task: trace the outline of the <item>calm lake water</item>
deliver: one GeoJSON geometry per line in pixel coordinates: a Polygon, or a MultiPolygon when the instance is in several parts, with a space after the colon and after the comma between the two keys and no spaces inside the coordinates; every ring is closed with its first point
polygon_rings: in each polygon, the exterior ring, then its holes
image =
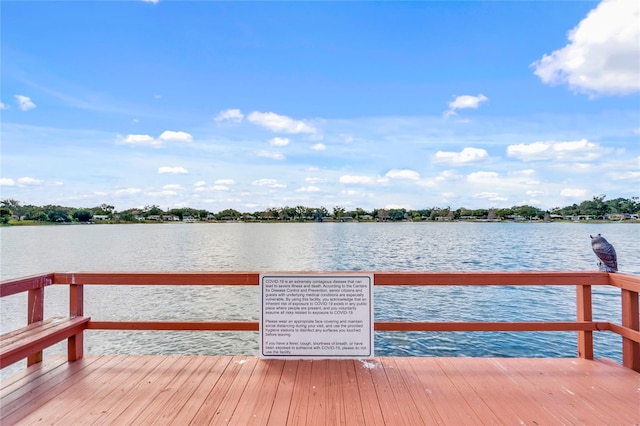
{"type": "MultiPolygon", "coordinates": [[[[616,247],[620,272],[640,274],[640,225],[628,224],[549,223],[455,223],[405,223],[171,224],[16,227],[0,228],[0,278],[6,279],[53,271],[468,271],[597,270],[597,260],[590,247],[590,234],[600,233],[616,247]]],[[[575,287],[511,287],[375,288],[375,320],[483,321],[575,320],[575,287]]],[[[258,288],[153,287],[149,286],[123,287],[90,286],[85,289],[85,314],[96,320],[259,320],[258,288]]],[[[375,355],[550,357],[576,356],[576,333],[375,333],[375,355]]],[[[92,353],[198,354],[258,354],[258,333],[91,331],[85,334],[85,352],[92,353]]],[[[614,288],[594,288],[594,318],[620,321],[620,292],[614,288]]],[[[0,299],[1,332],[26,324],[26,294],[0,299]]],[[[620,338],[609,333],[595,333],[595,356],[621,360],[620,338]]],[[[45,316],[66,315],[68,299],[66,288],[47,288],[45,316]]],[[[65,353],[63,344],[49,349],[47,353],[65,353]]],[[[12,372],[10,368],[2,371],[3,377],[12,372]]]]}

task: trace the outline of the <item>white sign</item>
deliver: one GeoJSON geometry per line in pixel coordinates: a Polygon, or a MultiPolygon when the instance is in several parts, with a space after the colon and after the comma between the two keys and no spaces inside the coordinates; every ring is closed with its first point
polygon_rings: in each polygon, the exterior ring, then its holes
{"type": "Polygon", "coordinates": [[[261,307],[260,314],[260,356],[264,358],[373,358],[374,325],[373,314],[373,275],[333,274],[329,275],[309,274],[261,274],[260,279],[261,307]]]}

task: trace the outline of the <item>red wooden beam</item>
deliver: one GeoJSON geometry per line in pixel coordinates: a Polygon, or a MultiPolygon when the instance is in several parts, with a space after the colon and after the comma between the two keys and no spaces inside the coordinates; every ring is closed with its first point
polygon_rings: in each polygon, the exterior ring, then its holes
{"type": "Polygon", "coordinates": [[[47,286],[53,284],[53,278],[54,274],[42,274],[40,275],[35,275],[27,277],[3,281],[0,284],[0,297],[4,297],[47,286]]]}
{"type": "Polygon", "coordinates": [[[183,272],[179,273],[175,272],[78,272],[76,273],[54,273],[54,284],[79,284],[92,285],[96,284],[119,285],[259,285],[259,273],[251,272],[183,272]]]}
{"type": "Polygon", "coordinates": [[[152,330],[175,331],[258,331],[260,324],[256,321],[216,321],[212,322],[196,321],[90,321],[87,328],[95,330],[152,330]]]}

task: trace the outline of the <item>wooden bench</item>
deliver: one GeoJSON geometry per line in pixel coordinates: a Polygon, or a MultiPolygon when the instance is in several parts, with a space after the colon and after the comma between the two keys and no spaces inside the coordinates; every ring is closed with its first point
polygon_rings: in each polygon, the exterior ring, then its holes
{"type": "Polygon", "coordinates": [[[42,358],[41,351],[46,348],[64,340],[69,339],[68,355],[70,360],[75,360],[82,357],[82,331],[87,329],[90,317],[80,316],[76,317],[56,317],[32,323],[28,326],[0,335],[0,368],[3,368],[29,356],[29,365],[39,362],[42,358]]]}

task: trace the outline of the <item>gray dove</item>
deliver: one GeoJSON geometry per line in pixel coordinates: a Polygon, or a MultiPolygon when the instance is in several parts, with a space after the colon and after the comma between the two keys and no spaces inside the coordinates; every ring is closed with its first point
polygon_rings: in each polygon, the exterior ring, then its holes
{"type": "Polygon", "coordinates": [[[598,264],[599,270],[607,272],[614,272],[618,271],[617,264],[617,256],[614,247],[599,233],[597,236],[590,236],[591,238],[592,249],[600,261],[598,264]]]}

